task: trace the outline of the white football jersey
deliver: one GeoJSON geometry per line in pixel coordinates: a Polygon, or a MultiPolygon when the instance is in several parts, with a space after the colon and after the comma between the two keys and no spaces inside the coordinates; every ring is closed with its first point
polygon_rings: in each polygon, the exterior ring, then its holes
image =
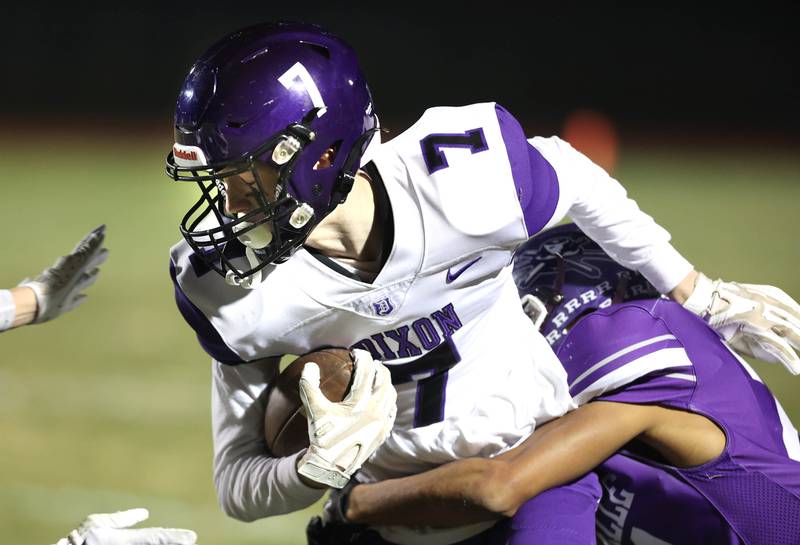
{"type": "MultiPolygon", "coordinates": [[[[456,459],[474,456],[494,456],[515,446],[542,423],[566,412],[573,406],[563,368],[548,345],[523,312],[511,273],[512,254],[524,240],[569,212],[554,164],[552,143],[540,142],[541,151],[529,143],[515,119],[495,103],[430,109],[412,127],[375,151],[373,173],[378,175],[386,189],[394,224],[394,238],[388,258],[373,283],[366,283],[339,272],[302,248],[285,263],[264,268],[263,282],[251,291],[228,285],[181,242],[172,248],[172,263],[179,308],[196,331],[201,344],[219,361],[235,364],[283,354],[303,354],[322,347],[356,347],[368,350],[391,370],[398,397],[398,414],[392,434],[362,469],[361,480],[376,480],[416,473],[456,459]]],[[[425,533],[426,538],[400,528],[381,529],[385,538],[398,543],[453,543],[488,526],[482,523],[468,528],[425,533]]]]}

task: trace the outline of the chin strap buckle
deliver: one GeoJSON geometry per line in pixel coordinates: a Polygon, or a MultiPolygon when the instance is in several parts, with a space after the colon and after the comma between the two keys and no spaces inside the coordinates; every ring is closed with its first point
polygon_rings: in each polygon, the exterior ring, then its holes
{"type": "MultiPolygon", "coordinates": [[[[228,285],[250,290],[255,288],[261,282],[262,278],[261,270],[257,270],[246,277],[242,277],[232,270],[226,270],[225,281],[228,285]]],[[[245,255],[253,269],[262,263],[257,257],[252,249],[246,246],[245,251],[245,255]]]]}

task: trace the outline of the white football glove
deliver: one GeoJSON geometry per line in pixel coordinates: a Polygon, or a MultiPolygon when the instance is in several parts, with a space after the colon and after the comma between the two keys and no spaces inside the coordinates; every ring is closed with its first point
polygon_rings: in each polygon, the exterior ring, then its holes
{"type": "Polygon", "coordinates": [[[800,374],[800,358],[796,351],[800,349],[800,305],[782,290],[772,286],[734,283],[720,280],[712,281],[700,272],[692,294],[682,305],[705,320],[738,352],[772,363],[780,362],[794,375],[800,374]]]}
{"type": "Polygon", "coordinates": [[[197,537],[196,533],[190,530],[166,528],[151,528],[131,529],[127,528],[147,519],[149,515],[148,511],[142,508],[138,508],[109,514],[90,514],[83,523],[66,537],[59,540],[55,545],[195,545],[197,537]]]}
{"type": "Polygon", "coordinates": [[[384,441],[390,434],[396,414],[396,392],[392,384],[389,370],[380,362],[373,359],[369,353],[355,348],[352,352],[354,360],[354,374],[351,390],[342,402],[334,403],[327,399],[319,388],[320,378],[319,366],[312,362],[306,363],[300,377],[300,395],[307,417],[310,446],[299,461],[298,472],[307,478],[333,488],[343,488],[350,478],[384,441]]]}
{"type": "Polygon", "coordinates": [[[522,306],[524,312],[531,320],[538,331],[540,329],[548,313],[545,304],[537,297],[531,294],[525,294],[520,299],[522,306]]]}
{"type": "Polygon", "coordinates": [[[58,259],[52,266],[46,269],[35,278],[23,280],[19,285],[30,287],[35,293],[38,308],[34,323],[41,323],[55,318],[81,304],[87,298],[82,292],[96,281],[99,266],[106,260],[108,252],[103,246],[105,225],[101,225],[82,239],[71,253],[58,259]]]}

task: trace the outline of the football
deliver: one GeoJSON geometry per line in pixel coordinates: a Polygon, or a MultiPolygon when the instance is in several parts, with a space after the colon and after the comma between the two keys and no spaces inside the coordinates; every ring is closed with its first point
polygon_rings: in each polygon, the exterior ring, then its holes
{"type": "Polygon", "coordinates": [[[296,453],[309,445],[307,421],[302,411],[302,404],[299,393],[299,380],[305,363],[314,361],[320,368],[320,389],[327,398],[335,402],[342,401],[349,391],[353,368],[353,362],[350,350],[339,348],[327,348],[300,356],[286,367],[280,374],[268,393],[264,423],[265,436],[268,448],[274,456],[281,457],[296,453]]]}

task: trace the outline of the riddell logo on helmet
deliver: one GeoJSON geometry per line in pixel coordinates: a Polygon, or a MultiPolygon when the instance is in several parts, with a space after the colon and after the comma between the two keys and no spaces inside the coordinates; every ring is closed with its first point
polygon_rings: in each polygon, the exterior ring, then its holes
{"type": "Polygon", "coordinates": [[[198,161],[197,153],[194,151],[179,149],[176,146],[174,149],[174,155],[179,158],[183,160],[190,161],[198,161]]]}

